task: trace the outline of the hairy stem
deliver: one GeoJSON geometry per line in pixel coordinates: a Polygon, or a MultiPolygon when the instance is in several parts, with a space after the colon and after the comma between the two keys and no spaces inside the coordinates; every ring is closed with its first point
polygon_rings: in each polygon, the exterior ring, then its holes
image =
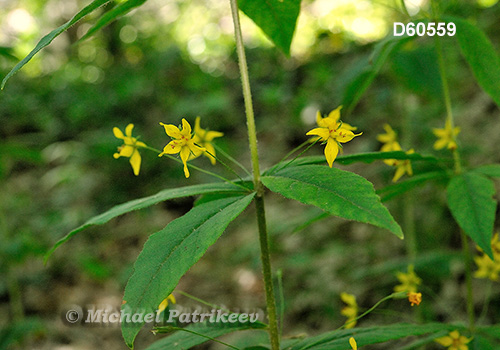
{"type": "Polygon", "coordinates": [[[276,305],[272,280],[272,273],[269,249],[269,239],[267,229],[263,194],[264,188],[260,181],[260,170],[257,146],[257,140],[253,108],[249,78],[248,69],[244,48],[238,10],[237,0],[230,0],[231,10],[234,26],[237,56],[238,56],[247,123],[248,135],[251,157],[253,174],[254,188],[257,193],[255,198],[257,219],[260,243],[262,268],[265,288],[267,311],[269,322],[268,328],[272,350],[279,350],[279,335],[277,319],[276,305]]]}

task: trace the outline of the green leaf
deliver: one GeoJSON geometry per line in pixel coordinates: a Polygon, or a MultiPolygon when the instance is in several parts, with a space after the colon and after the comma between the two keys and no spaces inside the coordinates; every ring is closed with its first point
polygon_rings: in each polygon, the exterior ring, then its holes
{"type": "Polygon", "coordinates": [[[163,190],[154,195],[133,200],[116,206],[105,212],[86,221],[84,224],[70,232],[58,241],[45,256],[45,263],[53,252],[62,244],[68,241],[73,236],[83,230],[91,226],[104,224],[116,217],[132,211],[142,209],[166,200],[208,193],[243,193],[241,188],[228,183],[211,183],[207,184],[203,184],[163,190]]]}
{"type": "Polygon", "coordinates": [[[461,50],[473,73],[477,81],[483,90],[488,93],[498,106],[500,106],[500,59],[491,42],[483,32],[474,25],[463,19],[452,17],[447,17],[445,21],[455,23],[456,27],[456,38],[460,46],[461,50]]]}
{"type": "Polygon", "coordinates": [[[290,347],[285,348],[285,350],[345,350],[349,348],[348,340],[352,335],[356,340],[358,348],[368,345],[404,338],[410,336],[418,336],[431,333],[435,333],[436,337],[443,335],[443,331],[460,330],[464,329],[464,327],[457,326],[439,323],[429,323],[420,325],[416,324],[397,324],[386,326],[382,326],[366,328],[359,328],[348,330],[334,331],[306,339],[290,347]]]}
{"type": "MultiPolygon", "coordinates": [[[[247,207],[256,193],[250,195],[217,200],[196,206],[183,216],[170,222],[165,228],[149,237],[134,266],[134,272],[125,288],[123,311],[127,313],[148,312],[155,312],[161,301],[173,291],[181,277],[186,273],[193,264],[197,262],[206,251],[218,238],[228,225],[232,221],[247,207]]],[[[134,340],[144,323],[134,323],[122,322],[122,333],[128,347],[133,348],[134,340]]]]}
{"type": "Polygon", "coordinates": [[[472,170],[474,172],[476,172],[485,175],[489,177],[493,177],[500,178],[500,164],[491,164],[487,165],[481,166],[472,170]]]}
{"type": "Polygon", "coordinates": [[[100,29],[107,25],[114,20],[126,14],[135,8],[141,5],[148,0],[127,0],[129,1],[122,2],[101,16],[97,22],[81,37],[79,41],[85,40],[91,36],[100,29]]]}
{"type": "Polygon", "coordinates": [[[32,57],[45,47],[49,45],[54,39],[84,17],[98,8],[104,5],[111,0],[94,0],[93,2],[84,8],[79,12],[71,19],[67,22],[59,27],[55,29],[48,34],[43,37],[37,44],[34,49],[13,68],[7,75],[3,80],[0,86],[0,89],[4,90],[3,89],[8,79],[12,76],[19,70],[28,62],[30,61],[32,57]]]}
{"type": "Polygon", "coordinates": [[[426,183],[431,180],[435,180],[444,179],[448,177],[447,172],[443,171],[436,171],[434,172],[429,172],[416,175],[411,177],[404,181],[389,185],[376,191],[378,195],[380,195],[382,202],[384,202],[404,193],[412,189],[425,184],[426,183]]]}
{"type": "Polygon", "coordinates": [[[403,234],[400,227],[395,221],[387,209],[380,203],[380,198],[376,195],[372,184],[361,176],[350,172],[324,166],[310,165],[305,166],[286,168],[277,172],[271,176],[262,177],[263,184],[272,191],[279,193],[288,198],[294,199],[306,204],[314,205],[334,215],[348,219],[371,224],[387,229],[403,239],[403,234]]]}
{"type": "Polygon", "coordinates": [[[290,55],[290,48],[300,10],[301,0],[238,0],[238,8],[247,15],[265,34],[273,43],[287,55],[290,55]]]}
{"type": "Polygon", "coordinates": [[[223,335],[238,331],[252,329],[261,329],[266,327],[266,325],[260,322],[250,323],[251,322],[242,323],[236,322],[238,323],[198,323],[192,324],[186,327],[186,331],[181,330],[150,345],[146,350],[164,350],[168,349],[177,350],[175,349],[181,350],[188,349],[194,346],[207,342],[211,338],[216,338],[223,335]],[[202,336],[190,333],[190,331],[201,334],[202,336]]]}
{"type": "Polygon", "coordinates": [[[344,107],[347,114],[354,109],[361,97],[371,84],[381,69],[384,64],[391,54],[407,42],[414,39],[414,37],[403,36],[397,37],[390,35],[376,45],[372,54],[368,60],[365,68],[354,78],[347,85],[344,91],[342,99],[342,104],[344,107]]]}
{"type": "Polygon", "coordinates": [[[495,191],[493,182],[489,179],[479,174],[473,172],[469,172],[458,175],[452,178],[447,188],[447,195],[448,205],[453,216],[459,225],[470,238],[489,256],[493,259],[493,255],[491,245],[491,241],[495,219],[495,215],[497,203],[493,198],[495,191]]]}

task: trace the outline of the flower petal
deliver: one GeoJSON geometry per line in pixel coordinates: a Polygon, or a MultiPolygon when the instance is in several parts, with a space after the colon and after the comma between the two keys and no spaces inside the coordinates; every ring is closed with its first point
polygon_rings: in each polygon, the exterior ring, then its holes
{"type": "Polygon", "coordinates": [[[135,142],[135,146],[138,147],[146,147],[148,146],[144,143],[140,141],[136,141],[138,142],[135,142]]]}
{"type": "Polygon", "coordinates": [[[434,340],[436,342],[443,346],[448,347],[452,345],[453,343],[453,339],[449,336],[443,336],[445,337],[438,338],[434,340]]]}
{"type": "Polygon", "coordinates": [[[183,117],[182,122],[182,129],[181,133],[185,136],[189,138],[191,138],[191,136],[192,130],[190,125],[183,117]]]}
{"type": "Polygon", "coordinates": [[[345,143],[353,139],[354,137],[362,135],[362,133],[356,134],[355,135],[352,131],[342,128],[341,128],[337,130],[337,136],[334,138],[338,141],[342,143],[345,143]]]}
{"type": "Polygon", "coordinates": [[[132,135],[132,131],[134,127],[134,124],[130,123],[131,124],[128,124],[125,130],[125,134],[126,136],[131,137],[132,135]]]}
{"type": "Polygon", "coordinates": [[[326,141],[329,138],[330,134],[328,129],[326,128],[321,127],[319,128],[315,128],[306,133],[306,135],[315,135],[320,136],[320,137],[322,141],[326,141]]]}
{"type": "Polygon", "coordinates": [[[113,131],[115,137],[120,139],[124,139],[124,137],[125,137],[123,133],[119,128],[115,127],[114,126],[113,131]]]}
{"type": "Polygon", "coordinates": [[[317,111],[316,118],[316,122],[318,126],[322,127],[326,127],[328,126],[324,125],[322,116],[321,115],[320,111],[317,111]]]}
{"type": "Polygon", "coordinates": [[[165,124],[161,122],[159,124],[163,126],[167,135],[174,138],[178,139],[182,137],[182,135],[179,129],[179,128],[174,125],[170,124],[165,124]]]}
{"type": "Polygon", "coordinates": [[[340,110],[341,110],[343,106],[342,105],[338,107],[337,108],[330,112],[327,118],[335,122],[338,122],[340,118],[340,110]]]}
{"type": "Polygon", "coordinates": [[[396,171],[392,180],[392,182],[397,182],[405,173],[406,168],[404,166],[398,165],[396,169],[396,171]]]}
{"type": "Polygon", "coordinates": [[[206,144],[205,145],[206,150],[204,153],[205,156],[209,158],[213,166],[214,165],[216,164],[216,160],[213,155],[217,154],[214,152],[216,152],[213,146],[209,143],[208,143],[206,144]]]}
{"type": "Polygon", "coordinates": [[[349,339],[349,343],[353,350],[357,350],[357,344],[354,338],[355,337],[350,337],[349,339]]]}
{"type": "Polygon", "coordinates": [[[211,142],[214,138],[221,137],[224,135],[222,132],[214,131],[207,131],[205,137],[205,141],[211,142]]]}
{"type": "Polygon", "coordinates": [[[131,157],[135,150],[135,148],[129,145],[126,145],[122,147],[119,153],[120,153],[120,156],[129,157],[131,157]]]}
{"type": "Polygon", "coordinates": [[[200,130],[202,130],[200,125],[200,121],[201,119],[198,115],[195,120],[194,132],[195,134],[199,133],[200,130]]]}
{"type": "Polygon", "coordinates": [[[133,171],[136,176],[140,175],[139,174],[141,163],[141,157],[139,151],[138,151],[135,149],[129,161],[132,167],[133,171]]]}
{"type": "Polygon", "coordinates": [[[331,138],[328,139],[324,152],[325,156],[330,168],[332,168],[333,163],[337,156],[339,151],[339,147],[336,141],[331,138]]]}
{"type": "Polygon", "coordinates": [[[180,152],[181,148],[178,141],[172,140],[174,141],[169,142],[164,148],[162,153],[167,154],[175,154],[180,152]]]}
{"type": "Polygon", "coordinates": [[[438,150],[442,149],[446,147],[448,143],[448,140],[445,138],[439,138],[434,144],[433,148],[437,150],[438,150]]]}
{"type": "Polygon", "coordinates": [[[182,147],[179,153],[180,155],[180,157],[184,165],[184,173],[186,178],[189,178],[190,175],[189,172],[187,165],[187,161],[191,153],[190,148],[185,146],[183,147],[182,147]]]}

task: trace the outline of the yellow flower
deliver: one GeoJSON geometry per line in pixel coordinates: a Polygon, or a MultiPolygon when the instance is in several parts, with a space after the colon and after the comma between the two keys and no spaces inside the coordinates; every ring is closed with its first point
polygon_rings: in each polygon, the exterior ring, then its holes
{"type": "Polygon", "coordinates": [[[435,343],[436,342],[443,346],[448,347],[448,350],[467,350],[469,349],[467,345],[466,344],[470,342],[472,339],[466,338],[465,336],[461,336],[459,332],[455,330],[455,331],[450,332],[448,336],[440,337],[442,338],[435,339],[435,343]]]}
{"type": "Polygon", "coordinates": [[[405,291],[409,293],[416,293],[418,285],[420,285],[422,281],[419,277],[415,274],[413,265],[409,265],[408,268],[407,273],[397,272],[396,277],[402,283],[394,287],[394,292],[401,292],[405,291]]]}
{"type": "Polygon", "coordinates": [[[118,153],[114,153],[113,157],[116,159],[122,156],[131,158],[129,161],[132,167],[133,171],[136,176],[139,174],[141,162],[141,157],[137,148],[140,147],[147,147],[145,143],[139,141],[138,142],[136,138],[132,137],[132,130],[134,126],[133,124],[128,124],[125,130],[125,136],[119,128],[115,127],[113,128],[113,132],[116,138],[124,140],[124,144],[118,148],[118,153]]]}
{"type": "Polygon", "coordinates": [[[159,154],[159,158],[165,154],[174,154],[179,153],[182,161],[184,165],[184,173],[186,178],[190,177],[189,171],[187,165],[187,161],[191,154],[197,152],[204,152],[205,148],[200,147],[195,144],[191,134],[191,126],[183,117],[182,122],[182,131],[177,127],[173,125],[169,124],[165,124],[160,122],[160,125],[164,126],[167,135],[174,139],[166,145],[163,150],[164,151],[159,154]]]}
{"type": "Polygon", "coordinates": [[[381,150],[382,151],[389,151],[384,149],[385,146],[390,146],[394,143],[397,143],[397,134],[388,123],[387,125],[387,123],[383,125],[383,127],[386,132],[385,134],[381,134],[377,135],[377,140],[384,144],[381,150]]]}
{"type": "MultiPolygon", "coordinates": [[[[211,142],[214,138],[223,136],[223,132],[205,130],[200,127],[200,117],[197,117],[195,121],[194,134],[193,139],[194,143],[200,146],[205,148],[207,150],[203,154],[210,159],[211,163],[215,166],[216,161],[215,157],[211,155],[216,155],[214,147],[211,142]]],[[[198,150],[192,152],[194,159],[202,154],[202,152],[198,150]]]]}
{"type": "Polygon", "coordinates": [[[352,350],[357,350],[357,344],[355,339],[353,338],[355,337],[350,337],[349,339],[349,343],[352,348],[352,350]]]}
{"type": "MultiPolygon", "coordinates": [[[[411,162],[408,158],[404,160],[394,160],[394,162],[393,167],[394,165],[396,167],[396,171],[392,180],[393,182],[397,182],[405,173],[411,176],[413,175],[413,171],[412,169],[411,162]]],[[[410,149],[410,150],[406,152],[406,154],[410,154],[414,153],[414,149],[410,149]]]]}
{"type": "Polygon", "coordinates": [[[456,137],[460,133],[460,128],[456,127],[452,128],[451,123],[447,118],[444,129],[433,128],[433,133],[438,139],[433,146],[437,150],[447,147],[448,149],[453,150],[457,148],[456,137]]]}
{"type": "Polygon", "coordinates": [[[479,269],[474,272],[474,277],[479,278],[487,278],[493,281],[498,281],[499,279],[500,267],[500,263],[494,261],[490,259],[490,257],[485,254],[483,255],[474,257],[474,261],[475,261],[479,269]]]}
{"type": "Polygon", "coordinates": [[[340,115],[340,109],[343,107],[341,106],[331,112],[326,118],[322,118],[319,112],[317,114],[317,123],[319,127],[313,129],[306,133],[306,135],[314,135],[319,136],[319,140],[327,144],[324,151],[325,157],[330,167],[332,167],[333,163],[336,158],[341,147],[341,143],[345,143],[362,134],[363,133],[355,134],[351,131],[356,129],[350,125],[339,121],[340,115]]]}
{"type": "Polygon", "coordinates": [[[422,299],[422,294],[420,293],[413,292],[409,292],[408,295],[408,299],[411,304],[411,306],[417,305],[417,306],[421,303],[422,299]]]}
{"type": "Polygon", "coordinates": [[[342,315],[347,317],[345,329],[353,328],[356,324],[356,317],[357,319],[359,309],[356,301],[356,297],[354,295],[343,292],[340,296],[342,301],[347,304],[341,311],[342,315]]]}
{"type": "Polygon", "coordinates": [[[176,300],[173,294],[170,294],[169,296],[162,301],[158,307],[158,308],[157,312],[160,313],[166,309],[169,303],[169,299],[173,304],[176,304],[176,300]]]}

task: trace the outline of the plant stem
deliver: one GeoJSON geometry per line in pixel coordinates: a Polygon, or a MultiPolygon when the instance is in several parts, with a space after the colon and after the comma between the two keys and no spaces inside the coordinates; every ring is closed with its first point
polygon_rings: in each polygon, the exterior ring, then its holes
{"type": "MultiPolygon", "coordinates": [[[[463,230],[461,228],[460,231],[461,239],[464,257],[467,295],[466,299],[467,311],[469,322],[469,328],[472,332],[475,326],[475,319],[472,283],[472,259],[468,239],[463,230]]],[[[446,68],[444,60],[442,46],[440,37],[436,36],[435,41],[440,75],[442,83],[443,93],[447,116],[447,120],[450,125],[450,129],[453,130],[455,126],[451,105],[451,101],[446,72],[446,68]]],[[[454,160],[454,170],[457,175],[461,173],[462,171],[460,155],[456,146],[452,151],[454,160]]],[[[434,18],[438,23],[438,6],[437,1],[433,0],[431,6],[434,18]]],[[[455,140],[456,142],[454,133],[451,133],[454,142],[455,140]]]]}
{"type": "Polygon", "coordinates": [[[272,277],[272,273],[269,249],[269,239],[267,229],[263,194],[264,188],[260,181],[260,172],[256,132],[248,69],[244,48],[238,10],[237,0],[230,0],[231,10],[234,26],[237,56],[238,56],[247,123],[248,135],[251,157],[253,174],[254,188],[257,193],[255,200],[261,255],[262,268],[265,288],[267,311],[269,322],[268,328],[272,350],[279,350],[279,336],[276,307],[272,277]]]}
{"type": "Polygon", "coordinates": [[[255,188],[257,191],[260,184],[260,173],[256,133],[254,114],[249,78],[248,69],[244,48],[237,4],[237,0],[230,0],[231,10],[234,26],[237,55],[239,60],[239,64],[245,107],[249,142],[253,172],[255,188]]]}
{"type": "Polygon", "coordinates": [[[267,311],[269,320],[269,332],[271,343],[271,350],[279,350],[279,334],[277,320],[277,314],[272,277],[269,247],[269,241],[266,222],[264,200],[262,196],[256,196],[255,199],[258,225],[259,229],[259,237],[261,253],[261,258],[264,281],[266,296],[267,311]]]}

